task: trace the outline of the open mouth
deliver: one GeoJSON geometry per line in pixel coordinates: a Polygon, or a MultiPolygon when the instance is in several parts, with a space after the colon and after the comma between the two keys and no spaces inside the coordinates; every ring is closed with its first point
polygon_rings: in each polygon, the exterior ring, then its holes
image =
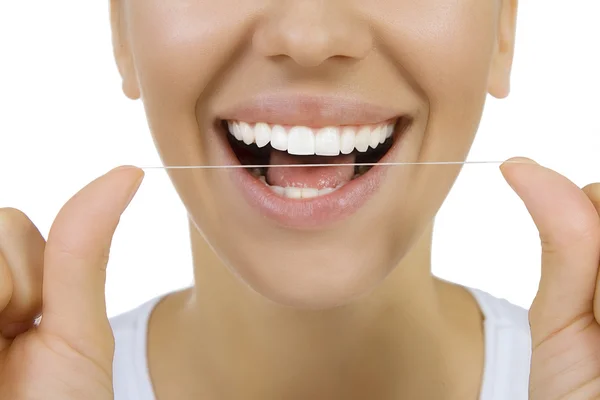
{"type": "Polygon", "coordinates": [[[264,123],[247,123],[243,121],[231,120],[222,122],[224,130],[228,131],[228,141],[235,155],[241,164],[249,166],[247,171],[279,196],[291,199],[304,199],[325,196],[368,174],[374,164],[378,163],[393,147],[396,140],[410,126],[410,117],[399,117],[377,124],[354,126],[333,126],[321,128],[312,128],[304,126],[287,126],[264,123]],[[371,164],[369,165],[348,165],[350,164],[371,164]],[[274,167],[253,167],[261,165],[274,167]]]}

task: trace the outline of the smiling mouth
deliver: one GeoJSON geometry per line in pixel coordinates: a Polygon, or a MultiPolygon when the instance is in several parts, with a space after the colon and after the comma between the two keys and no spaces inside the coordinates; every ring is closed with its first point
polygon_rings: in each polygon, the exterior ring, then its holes
{"type": "Polygon", "coordinates": [[[279,196],[290,199],[305,199],[326,196],[340,189],[350,182],[369,174],[373,164],[378,163],[392,148],[396,140],[410,125],[410,117],[400,117],[384,122],[365,125],[343,126],[331,126],[320,128],[313,128],[305,126],[287,126],[271,124],[265,122],[251,123],[235,120],[222,121],[223,129],[228,132],[227,138],[233,152],[241,164],[250,166],[269,165],[274,167],[248,167],[248,172],[279,196]],[[347,165],[349,164],[372,164],[370,165],[347,165]]]}

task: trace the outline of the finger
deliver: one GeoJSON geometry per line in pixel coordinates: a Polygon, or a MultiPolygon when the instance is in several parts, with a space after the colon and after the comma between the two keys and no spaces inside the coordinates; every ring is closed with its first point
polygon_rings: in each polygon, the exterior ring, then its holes
{"type": "Polygon", "coordinates": [[[594,206],[598,214],[600,215],[600,183],[595,183],[587,185],[583,189],[584,193],[585,193],[594,206]]]}
{"type": "MultiPolygon", "coordinates": [[[[583,192],[584,192],[592,203],[597,213],[600,215],[600,183],[594,183],[587,186],[583,188],[583,192]]],[[[594,314],[596,321],[600,322],[600,277],[597,277],[595,294],[593,304],[593,308],[594,314]]],[[[600,262],[599,265],[600,268],[600,262]]]]}
{"type": "Polygon", "coordinates": [[[7,269],[6,273],[10,274],[12,284],[10,297],[4,307],[0,309],[0,331],[6,336],[13,336],[31,327],[36,316],[41,312],[42,294],[43,261],[45,244],[45,240],[39,231],[26,215],[20,211],[13,208],[0,209],[0,251],[7,269]]]}
{"type": "Polygon", "coordinates": [[[542,247],[542,273],[538,292],[530,310],[530,323],[534,347],[546,338],[583,316],[591,315],[600,255],[600,219],[596,210],[584,192],[566,178],[551,170],[538,165],[528,159],[512,159],[529,163],[504,163],[501,169],[506,180],[524,202],[539,231],[542,247]]]}
{"type": "Polygon", "coordinates": [[[12,280],[12,276],[9,270],[8,264],[0,251],[0,314],[7,305],[9,303],[12,296],[12,291],[13,287],[12,280]]]}
{"type": "Polygon", "coordinates": [[[39,327],[41,334],[50,333],[67,341],[70,346],[82,354],[99,362],[105,362],[108,355],[112,358],[113,339],[106,313],[105,291],[106,268],[112,237],[122,214],[137,190],[143,177],[143,173],[140,169],[132,167],[120,167],[95,180],[70,199],[60,211],[51,228],[45,253],[43,304],[43,317],[39,327]]]}
{"type": "MultiPolygon", "coordinates": [[[[9,302],[12,295],[12,277],[9,270],[8,265],[0,251],[0,313],[5,307],[9,302]]],[[[0,351],[3,351],[9,343],[0,333],[0,351]]]]}

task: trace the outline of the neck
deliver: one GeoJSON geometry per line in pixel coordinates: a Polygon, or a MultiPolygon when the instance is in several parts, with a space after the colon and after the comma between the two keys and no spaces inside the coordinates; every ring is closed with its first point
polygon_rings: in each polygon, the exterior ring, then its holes
{"type": "MultiPolygon", "coordinates": [[[[430,264],[432,229],[430,228],[397,268],[375,291],[346,306],[320,311],[295,310],[272,303],[244,285],[225,268],[196,230],[192,227],[192,245],[195,267],[195,287],[173,297],[158,308],[153,319],[162,318],[161,326],[179,326],[184,346],[173,362],[186,364],[188,371],[195,371],[186,386],[196,385],[193,395],[209,395],[213,398],[237,398],[254,399],[275,398],[306,399],[423,398],[424,390],[431,393],[448,391],[447,383],[452,372],[447,359],[456,347],[448,320],[446,295],[449,291],[431,275],[430,264]],[[198,374],[206,379],[200,383],[198,374]]],[[[159,342],[161,334],[158,329],[155,336],[159,342]]]]}

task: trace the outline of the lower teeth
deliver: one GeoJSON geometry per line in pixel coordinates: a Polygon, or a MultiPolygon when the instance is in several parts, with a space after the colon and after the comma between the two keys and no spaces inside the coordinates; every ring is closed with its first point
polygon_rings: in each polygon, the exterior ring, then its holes
{"type": "MultiPolygon", "coordinates": [[[[371,166],[366,166],[362,165],[360,166],[356,166],[355,169],[355,173],[352,178],[353,179],[357,178],[369,171],[371,168],[371,166]]],[[[266,175],[266,170],[264,170],[264,171],[259,168],[253,168],[248,171],[252,174],[251,175],[258,179],[258,178],[265,177],[266,175]]]]}
{"type": "MultiPolygon", "coordinates": [[[[249,172],[256,178],[262,182],[274,192],[279,195],[287,198],[298,199],[311,198],[323,196],[331,193],[346,185],[342,184],[334,188],[325,188],[321,189],[311,188],[285,187],[277,186],[273,186],[267,183],[266,178],[266,168],[252,168],[249,172]]],[[[355,179],[366,173],[372,167],[370,166],[361,165],[355,167],[355,174],[351,179],[355,179]]]]}
{"type": "Polygon", "coordinates": [[[324,196],[333,192],[334,192],[344,185],[341,185],[335,188],[325,188],[323,189],[309,188],[283,187],[266,185],[275,193],[283,197],[295,199],[303,199],[319,197],[324,196]]]}
{"type": "Polygon", "coordinates": [[[325,188],[321,189],[311,188],[285,187],[269,185],[266,180],[266,177],[260,173],[259,169],[255,169],[250,172],[254,176],[272,190],[272,191],[281,196],[289,198],[298,199],[311,198],[323,196],[331,193],[341,188],[344,184],[338,186],[334,188],[325,188]]]}

